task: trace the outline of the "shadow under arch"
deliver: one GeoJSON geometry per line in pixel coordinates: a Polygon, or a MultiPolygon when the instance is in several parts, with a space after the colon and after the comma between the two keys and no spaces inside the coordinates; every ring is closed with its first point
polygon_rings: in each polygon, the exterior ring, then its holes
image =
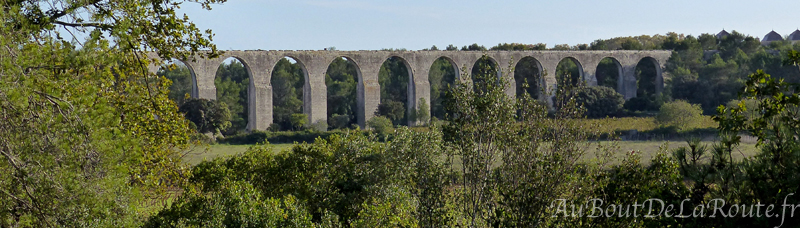
{"type": "Polygon", "coordinates": [[[595,78],[598,86],[603,86],[612,88],[616,91],[621,94],[623,93],[623,69],[621,64],[619,60],[614,57],[608,56],[601,59],[596,68],[595,78]]]}
{"type": "Polygon", "coordinates": [[[379,106],[378,112],[394,120],[394,124],[401,125],[413,125],[414,120],[411,118],[416,107],[416,88],[414,81],[413,69],[407,60],[401,56],[392,54],[388,56],[382,63],[379,72],[379,81],[381,93],[380,101],[382,105],[387,102],[398,102],[403,104],[405,112],[402,118],[396,115],[395,110],[393,105],[388,105],[383,107],[379,106]]]}
{"type": "Polygon", "coordinates": [[[542,66],[538,59],[532,56],[525,56],[518,61],[514,67],[514,79],[516,87],[516,94],[517,98],[523,95],[528,95],[535,99],[545,97],[542,90],[546,85],[544,78],[542,66]],[[524,83],[528,83],[528,88],[523,88],[524,83]]]}
{"type": "Polygon", "coordinates": [[[483,55],[478,59],[475,62],[472,67],[471,74],[472,85],[474,90],[477,91],[485,90],[487,88],[479,88],[480,83],[477,83],[476,79],[480,79],[479,75],[480,76],[486,76],[490,75],[495,77],[496,83],[499,83],[502,76],[502,74],[499,63],[492,57],[487,55],[483,55]]]}
{"type": "Polygon", "coordinates": [[[576,86],[586,81],[584,73],[582,64],[577,58],[570,56],[561,59],[558,64],[556,68],[556,73],[555,77],[557,80],[557,85],[564,86],[560,84],[568,83],[573,84],[571,85],[576,86]],[[571,78],[565,78],[568,74],[571,78]]]}
{"type": "Polygon", "coordinates": [[[431,64],[428,77],[430,88],[430,103],[429,107],[430,111],[430,117],[434,117],[441,120],[445,118],[445,112],[443,104],[447,90],[450,86],[455,86],[456,81],[460,79],[460,70],[457,64],[450,56],[443,55],[438,57],[431,64]]]}
{"type": "Polygon", "coordinates": [[[664,85],[663,80],[662,70],[659,63],[657,59],[649,56],[646,56],[638,60],[635,70],[635,74],[637,82],[636,85],[636,96],[654,96],[660,94],[663,90],[664,85]]]}

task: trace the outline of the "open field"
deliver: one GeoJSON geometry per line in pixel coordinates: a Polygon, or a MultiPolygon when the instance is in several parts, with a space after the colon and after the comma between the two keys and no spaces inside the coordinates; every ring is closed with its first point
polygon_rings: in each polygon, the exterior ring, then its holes
{"type": "MultiPolygon", "coordinates": [[[[616,130],[628,131],[629,130],[636,130],[640,132],[653,130],[660,127],[655,121],[655,117],[624,117],[618,118],[614,117],[612,118],[590,119],[582,119],[583,125],[595,126],[596,124],[601,132],[612,132],[616,130]]],[[[694,129],[715,128],[719,125],[712,120],[710,116],[703,116],[702,119],[696,121],[690,128],[694,129]]]]}
{"type": "MultiPolygon", "coordinates": [[[[183,161],[188,164],[192,165],[196,165],[204,160],[212,160],[218,157],[225,157],[238,154],[243,152],[253,145],[236,145],[218,144],[214,144],[216,145],[201,146],[193,148],[189,153],[184,156],[183,161]]],[[[292,148],[293,144],[270,144],[270,145],[275,153],[285,150],[288,150],[292,148]]]]}
{"type": "MultiPolygon", "coordinates": [[[[636,151],[642,155],[642,162],[646,165],[659,150],[659,148],[664,144],[670,153],[673,149],[689,145],[684,141],[601,141],[600,145],[608,146],[616,143],[619,148],[615,150],[614,157],[620,159],[624,158],[626,154],[632,151],[636,151]]],[[[238,154],[247,150],[251,145],[235,145],[217,144],[204,147],[196,147],[184,157],[184,162],[191,165],[195,165],[205,160],[211,160],[218,157],[224,157],[238,154]]],[[[734,150],[733,157],[736,160],[752,156],[757,153],[757,149],[754,143],[742,143],[739,147],[734,150]]],[[[598,144],[592,143],[585,154],[584,159],[594,159],[598,144]]],[[[293,144],[270,144],[275,153],[285,150],[290,150],[293,144]]],[[[704,140],[703,144],[707,145],[709,152],[712,148],[713,142],[704,140]]]]}
{"type": "MultiPolygon", "coordinates": [[[[683,141],[620,141],[614,142],[608,141],[604,141],[599,143],[604,146],[611,146],[616,142],[619,149],[611,151],[619,151],[613,154],[615,158],[621,159],[625,157],[628,152],[635,151],[643,156],[641,157],[643,164],[649,164],[650,160],[657,154],[661,146],[665,146],[667,152],[670,153],[675,149],[688,146],[687,142],[683,141]]],[[[732,155],[734,160],[740,160],[745,157],[750,157],[756,154],[758,151],[754,143],[741,143],[738,148],[735,148],[732,155]]],[[[592,144],[588,152],[584,155],[584,159],[590,159],[594,158],[597,151],[598,144],[592,144]]],[[[713,141],[703,141],[702,144],[706,145],[707,149],[706,156],[710,156],[711,151],[713,148],[713,141]]]]}

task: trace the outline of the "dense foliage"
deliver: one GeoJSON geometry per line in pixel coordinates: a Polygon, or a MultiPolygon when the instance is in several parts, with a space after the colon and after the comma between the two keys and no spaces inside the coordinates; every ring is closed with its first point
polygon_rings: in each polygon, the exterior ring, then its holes
{"type": "Polygon", "coordinates": [[[601,86],[595,87],[586,87],[579,89],[575,95],[575,98],[579,104],[586,108],[585,116],[591,118],[601,118],[619,115],[622,110],[623,105],[625,101],[622,95],[618,93],[612,88],[601,86]]]}
{"type": "Polygon", "coordinates": [[[403,60],[397,57],[392,57],[383,62],[379,72],[378,77],[381,93],[381,102],[375,115],[386,116],[396,125],[407,125],[408,121],[408,116],[406,115],[408,104],[408,86],[410,79],[409,70],[403,60]]]}
{"type": "Polygon", "coordinates": [[[217,100],[227,105],[231,115],[231,127],[227,128],[223,133],[227,135],[235,134],[239,132],[243,131],[247,128],[248,114],[248,88],[250,81],[247,71],[242,62],[232,58],[229,63],[222,63],[217,69],[214,82],[216,89],[216,96],[217,100]]]}
{"type": "Polygon", "coordinates": [[[293,114],[303,114],[303,89],[305,82],[305,76],[300,64],[292,63],[287,59],[283,58],[277,62],[272,72],[271,78],[273,114],[273,123],[279,126],[278,130],[289,130],[295,128],[290,119],[293,114]]]}
{"type": "MultiPolygon", "coordinates": [[[[22,1],[3,1],[0,16],[0,103],[0,200],[0,227],[136,227],[146,213],[141,209],[166,188],[180,185],[188,174],[180,162],[180,153],[186,149],[192,130],[169,97],[170,81],[147,72],[147,67],[151,60],[144,53],[152,51],[163,59],[185,59],[201,49],[211,50],[204,57],[213,57],[219,54],[210,42],[210,32],[202,33],[187,18],[176,15],[175,10],[183,1],[157,1],[139,0],[95,1],[26,0],[22,1]]],[[[199,1],[208,9],[208,4],[225,0],[199,1]]]]}
{"type": "Polygon", "coordinates": [[[326,73],[325,80],[327,88],[327,112],[329,123],[328,125],[341,128],[350,126],[357,123],[357,93],[358,71],[355,63],[344,58],[336,58],[330,64],[326,73]]]}
{"type": "Polygon", "coordinates": [[[690,104],[686,101],[678,100],[677,101],[669,102],[662,105],[658,113],[655,117],[655,121],[662,126],[673,126],[679,129],[687,129],[696,125],[699,119],[703,118],[700,105],[694,104],[690,104]]]}
{"type": "Polygon", "coordinates": [[[207,133],[218,134],[231,126],[231,114],[226,104],[218,100],[211,100],[196,98],[188,98],[177,110],[184,114],[184,118],[192,123],[194,129],[199,133],[207,133]]]}

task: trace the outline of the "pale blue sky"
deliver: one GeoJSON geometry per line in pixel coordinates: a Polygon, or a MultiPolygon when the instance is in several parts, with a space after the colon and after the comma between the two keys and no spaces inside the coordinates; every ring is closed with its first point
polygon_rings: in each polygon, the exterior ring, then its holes
{"type": "Polygon", "coordinates": [[[567,0],[533,1],[517,0],[495,1],[451,0],[407,0],[403,1],[359,0],[231,0],[227,3],[213,6],[213,11],[203,11],[197,4],[185,3],[180,12],[185,13],[202,29],[211,28],[216,35],[214,41],[221,50],[318,50],[333,46],[340,50],[375,50],[383,48],[404,48],[415,50],[437,46],[442,49],[449,44],[460,46],[476,43],[489,47],[502,43],[545,43],[550,47],[556,44],[569,44],[590,43],[595,40],[623,36],[664,34],[671,31],[687,34],[716,33],[723,29],[761,37],[773,30],[785,36],[800,27],[800,1],[753,0],[747,1],[733,0],[721,1],[682,0],[676,1],[590,0],[567,0]]]}

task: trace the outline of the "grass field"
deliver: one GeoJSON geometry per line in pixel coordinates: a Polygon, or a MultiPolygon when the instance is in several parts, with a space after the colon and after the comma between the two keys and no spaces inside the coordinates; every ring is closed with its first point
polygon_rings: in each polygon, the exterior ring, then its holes
{"type": "MultiPolygon", "coordinates": [[[[614,157],[620,159],[624,158],[626,154],[632,151],[636,151],[642,155],[642,163],[647,164],[658,151],[660,146],[665,145],[669,153],[674,149],[689,145],[683,141],[617,141],[613,142],[609,141],[604,141],[599,144],[606,146],[616,143],[619,148],[615,150],[614,157]]],[[[243,152],[248,149],[251,145],[235,145],[217,144],[204,147],[196,147],[184,157],[184,162],[191,165],[195,165],[205,160],[211,160],[218,157],[224,157],[238,154],[243,152]]],[[[739,160],[744,157],[750,157],[757,153],[757,149],[754,143],[742,143],[739,147],[734,150],[733,156],[735,160],[739,160]]],[[[291,149],[294,144],[270,144],[274,152],[278,152],[291,149]]],[[[583,158],[587,160],[594,158],[598,144],[591,144],[583,158]]],[[[704,140],[703,144],[707,145],[708,149],[711,150],[713,142],[704,140]]]]}
{"type": "MultiPolygon", "coordinates": [[[[625,131],[632,130],[636,130],[640,132],[654,130],[660,126],[656,123],[654,117],[624,117],[620,118],[612,118],[590,119],[582,119],[583,125],[598,125],[600,132],[612,132],[616,130],[621,130],[625,131]]],[[[712,120],[710,116],[703,116],[702,119],[696,121],[696,123],[691,127],[692,129],[699,128],[715,128],[719,125],[712,120]]],[[[690,128],[685,130],[691,130],[690,128]]]]}
{"type": "MultiPolygon", "coordinates": [[[[189,153],[184,156],[183,161],[188,164],[192,165],[196,165],[204,160],[212,160],[218,157],[225,157],[238,154],[243,152],[253,145],[236,145],[218,144],[214,144],[216,145],[201,146],[193,148],[189,153]]],[[[270,144],[270,145],[275,153],[285,150],[289,150],[294,144],[270,144]]]]}
{"type": "MultiPolygon", "coordinates": [[[[610,146],[616,142],[619,149],[611,151],[619,151],[613,154],[615,158],[622,159],[633,150],[642,155],[642,162],[649,165],[649,161],[658,153],[660,146],[665,146],[667,152],[670,153],[676,148],[689,146],[685,141],[621,141],[615,142],[605,141],[600,143],[601,145],[610,146]]],[[[745,157],[750,157],[756,154],[758,151],[754,143],[741,143],[739,147],[735,148],[732,154],[734,160],[740,160],[745,157]]],[[[592,146],[584,156],[584,159],[591,159],[595,157],[595,153],[598,146],[597,144],[592,144],[592,146]]],[[[706,155],[710,157],[711,149],[712,151],[714,142],[708,141],[701,142],[708,148],[706,155]]]]}

